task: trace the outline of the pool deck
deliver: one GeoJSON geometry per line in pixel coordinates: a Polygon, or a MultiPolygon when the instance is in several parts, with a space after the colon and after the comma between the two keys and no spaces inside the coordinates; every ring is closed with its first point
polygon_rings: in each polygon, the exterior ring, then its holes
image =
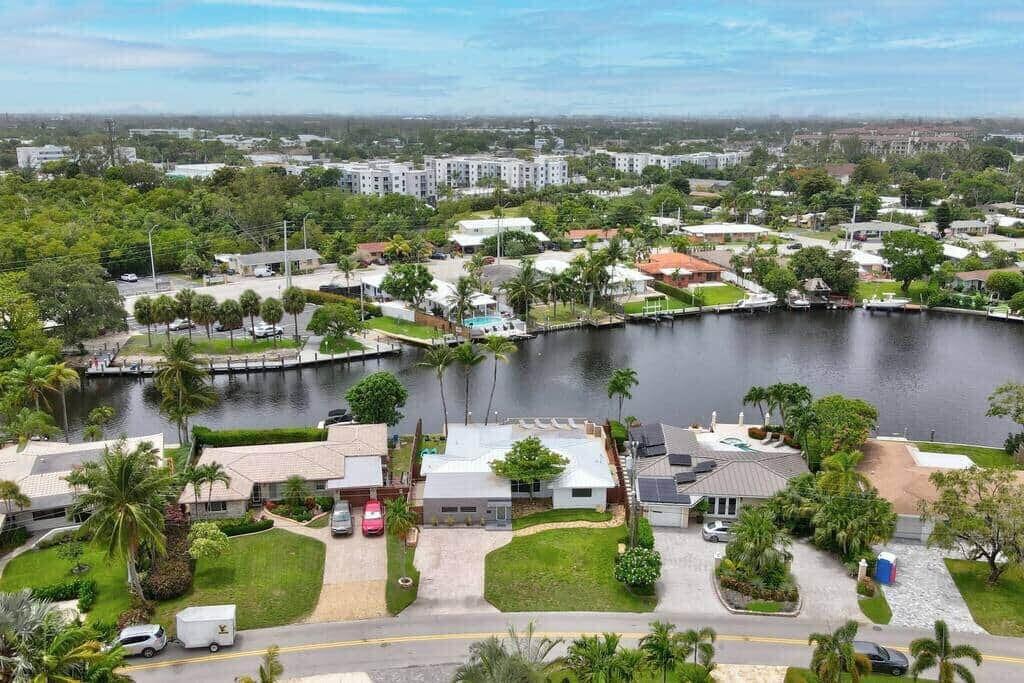
{"type": "MultiPolygon", "coordinates": [[[[716,423],[714,432],[706,431],[698,432],[698,440],[703,446],[717,450],[750,450],[755,452],[770,453],[774,454],[792,452],[799,452],[798,450],[787,446],[776,447],[775,443],[767,444],[761,444],[759,440],[750,438],[748,431],[751,427],[758,426],[756,422],[752,424],[745,422],[741,425],[737,423],[716,423]],[[737,438],[749,447],[745,449],[721,443],[722,439],[737,438]]],[[[759,413],[754,419],[759,419],[759,413]]]]}

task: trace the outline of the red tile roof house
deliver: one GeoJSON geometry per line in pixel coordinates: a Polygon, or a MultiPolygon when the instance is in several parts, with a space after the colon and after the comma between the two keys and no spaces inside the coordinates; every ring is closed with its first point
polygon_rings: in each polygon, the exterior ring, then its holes
{"type": "Polygon", "coordinates": [[[588,237],[594,236],[600,241],[608,240],[616,237],[619,233],[618,228],[591,228],[589,229],[580,229],[570,230],[566,233],[566,237],[572,242],[574,246],[582,246],[588,237]]]}
{"type": "Polygon", "coordinates": [[[692,284],[698,284],[708,282],[716,282],[721,280],[721,274],[725,269],[717,265],[689,255],[675,252],[653,254],[648,261],[640,263],[636,266],[640,271],[672,286],[682,288],[692,284]]]}
{"type": "Polygon", "coordinates": [[[371,261],[379,259],[383,259],[385,252],[391,242],[386,241],[381,242],[374,242],[360,243],[356,245],[356,255],[365,260],[371,261]]]}

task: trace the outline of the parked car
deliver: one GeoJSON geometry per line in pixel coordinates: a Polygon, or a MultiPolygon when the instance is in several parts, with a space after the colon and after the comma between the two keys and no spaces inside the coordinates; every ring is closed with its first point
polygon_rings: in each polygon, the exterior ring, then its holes
{"type": "Polygon", "coordinates": [[[330,525],[332,536],[341,535],[351,535],[353,532],[351,509],[348,501],[341,500],[335,503],[332,513],[330,525]]]}
{"type": "Polygon", "coordinates": [[[370,500],[364,505],[362,524],[362,532],[364,536],[370,536],[381,535],[384,531],[384,524],[382,508],[380,501],[376,500],[370,500]]]}
{"type": "Polygon", "coordinates": [[[163,628],[156,624],[147,624],[126,627],[120,631],[119,635],[113,646],[120,645],[127,656],[141,655],[146,658],[151,658],[166,647],[167,639],[163,628]]]}
{"type": "Polygon", "coordinates": [[[433,260],[444,260],[448,258],[448,256],[445,252],[436,251],[431,254],[429,258],[433,260]]]}
{"type": "Polygon", "coordinates": [[[273,276],[275,273],[271,268],[264,266],[260,266],[253,269],[253,275],[258,278],[269,277],[273,276]]]}
{"type": "Polygon", "coordinates": [[[889,650],[875,643],[867,641],[853,641],[855,653],[863,655],[870,661],[873,673],[885,673],[895,676],[903,676],[909,665],[908,658],[903,654],[893,650],[889,650]]]}
{"type": "Polygon", "coordinates": [[[702,528],[702,536],[704,540],[716,543],[722,541],[726,541],[730,540],[730,523],[720,520],[713,520],[705,523],[702,528]]]}
{"type": "Polygon", "coordinates": [[[253,330],[253,336],[256,338],[264,338],[283,335],[284,331],[283,328],[277,325],[272,325],[265,323],[256,324],[253,330]]]}
{"type": "Polygon", "coordinates": [[[317,288],[321,292],[341,295],[347,293],[347,290],[343,287],[339,285],[332,283],[321,285],[317,288]]]}
{"type": "Polygon", "coordinates": [[[802,249],[803,245],[798,242],[793,242],[786,245],[785,248],[787,250],[794,251],[802,249]]]}
{"type": "Polygon", "coordinates": [[[120,276],[120,280],[126,282],[138,282],[138,276],[133,273],[125,273],[120,276]]]}
{"type": "Polygon", "coordinates": [[[218,319],[212,326],[215,331],[226,331],[229,329],[239,329],[243,326],[241,322],[237,323],[237,324],[230,328],[226,326],[218,319]]]}
{"type": "Polygon", "coordinates": [[[172,321],[169,325],[169,329],[177,331],[196,327],[196,323],[185,319],[179,318],[172,321]]]}

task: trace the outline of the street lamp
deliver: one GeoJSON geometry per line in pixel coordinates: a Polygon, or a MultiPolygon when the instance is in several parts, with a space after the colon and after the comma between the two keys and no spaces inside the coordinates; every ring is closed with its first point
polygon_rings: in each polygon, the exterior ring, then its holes
{"type": "Polygon", "coordinates": [[[160,224],[155,222],[148,230],[148,241],[151,265],[151,273],[153,281],[154,293],[158,293],[158,287],[157,278],[155,270],[155,262],[152,238],[153,232],[160,224]]]}

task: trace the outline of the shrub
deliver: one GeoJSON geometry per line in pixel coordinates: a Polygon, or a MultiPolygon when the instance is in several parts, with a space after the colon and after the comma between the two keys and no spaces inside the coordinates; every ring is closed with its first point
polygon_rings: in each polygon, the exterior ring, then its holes
{"type": "Polygon", "coordinates": [[[610,428],[610,434],[618,446],[622,446],[627,436],[627,429],[622,423],[615,420],[609,420],[610,428]]]}
{"type": "Polygon", "coordinates": [[[783,439],[783,443],[787,446],[792,447],[790,448],[800,449],[800,445],[792,436],[788,435],[784,435],[783,439]]]}
{"type": "MultiPolygon", "coordinates": [[[[329,303],[346,303],[352,305],[358,310],[360,305],[359,299],[349,297],[328,292],[322,292],[315,290],[303,289],[307,303],[318,305],[323,305],[329,303]]],[[[363,309],[368,317],[373,316],[380,316],[381,312],[378,304],[363,300],[363,309]]]]}
{"type": "Polygon", "coordinates": [[[189,554],[188,525],[174,521],[180,518],[180,508],[172,505],[165,510],[165,554],[157,558],[142,580],[143,594],[151,600],[168,600],[184,595],[192,585],[194,564],[189,554]]]}
{"type": "Polygon", "coordinates": [[[661,566],[661,558],[658,552],[645,548],[637,547],[628,550],[619,558],[614,570],[614,575],[617,580],[633,587],[645,588],[651,586],[660,578],[661,566]]]}
{"type": "Polygon", "coordinates": [[[90,608],[95,601],[97,589],[95,581],[83,578],[79,578],[71,580],[31,589],[34,598],[53,602],[80,599],[83,593],[91,596],[90,608]]]}
{"type": "Polygon", "coordinates": [[[106,643],[113,641],[118,635],[118,630],[115,622],[100,620],[93,620],[89,625],[97,635],[98,641],[106,643]]]}
{"type": "Polygon", "coordinates": [[[761,427],[750,427],[748,430],[748,434],[749,438],[757,440],[762,440],[768,435],[765,429],[761,427]]]}
{"type": "Polygon", "coordinates": [[[97,590],[95,581],[86,581],[80,585],[78,596],[78,608],[79,612],[85,613],[90,611],[94,605],[97,599],[97,590]]]}
{"type": "Polygon", "coordinates": [[[1004,449],[1007,454],[1011,455],[1015,454],[1022,444],[1024,446],[1024,432],[1020,432],[1016,433],[1009,433],[1004,443],[1004,449]]]}
{"type": "Polygon", "coordinates": [[[201,446],[222,447],[300,442],[321,441],[326,438],[327,430],[310,427],[296,427],[257,429],[215,430],[196,425],[193,429],[193,439],[201,446]]]}
{"type": "Polygon", "coordinates": [[[254,520],[250,514],[245,517],[234,519],[222,519],[215,522],[228,537],[235,536],[263,531],[274,526],[274,520],[270,519],[254,520]]]}
{"type": "Polygon", "coordinates": [[[29,534],[26,529],[20,527],[6,530],[0,534],[0,553],[23,545],[29,539],[29,534]]]}
{"type": "Polygon", "coordinates": [[[148,623],[152,612],[142,608],[131,608],[121,612],[117,620],[117,629],[120,630],[133,625],[139,625],[148,623]]]}
{"type": "Polygon", "coordinates": [[[799,599],[796,587],[791,585],[783,586],[774,589],[758,585],[735,576],[725,575],[720,575],[718,579],[721,586],[757,600],[769,600],[777,602],[795,602],[799,599]]]}
{"type": "Polygon", "coordinates": [[[993,232],[998,235],[1013,238],[1019,238],[1024,237],[1024,228],[1012,227],[1007,226],[1007,227],[1001,226],[994,228],[993,232]]]}
{"type": "MultiPolygon", "coordinates": [[[[852,578],[856,578],[859,572],[859,560],[862,558],[860,556],[853,558],[841,558],[848,575],[852,578]]],[[[867,561],[866,576],[869,577],[874,576],[877,559],[877,555],[871,551],[862,556],[867,561]]]]}
{"type": "Polygon", "coordinates": [[[650,550],[654,550],[654,534],[650,523],[646,518],[640,517],[636,523],[635,539],[637,547],[644,548],[650,550]]]}
{"type": "Polygon", "coordinates": [[[333,497],[329,496],[318,496],[315,500],[317,506],[322,512],[327,512],[332,510],[335,502],[333,497]]]}
{"type": "Polygon", "coordinates": [[[857,585],[856,590],[858,594],[867,597],[874,597],[876,593],[877,588],[873,580],[867,577],[863,580],[858,582],[857,585]]]}

